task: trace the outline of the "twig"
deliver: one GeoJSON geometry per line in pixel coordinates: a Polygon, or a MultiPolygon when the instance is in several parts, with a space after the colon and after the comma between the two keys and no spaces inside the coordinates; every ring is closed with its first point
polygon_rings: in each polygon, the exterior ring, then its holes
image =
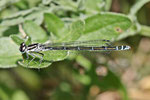
{"type": "Polygon", "coordinates": [[[25,38],[27,36],[24,30],[23,29],[22,24],[19,24],[19,31],[23,36],[25,38]]]}

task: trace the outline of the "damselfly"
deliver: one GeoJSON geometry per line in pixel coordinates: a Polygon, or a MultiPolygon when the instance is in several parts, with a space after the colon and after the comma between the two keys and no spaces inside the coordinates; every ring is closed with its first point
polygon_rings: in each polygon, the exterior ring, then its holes
{"type": "Polygon", "coordinates": [[[20,52],[22,53],[26,53],[27,59],[29,58],[29,55],[33,57],[31,61],[27,64],[29,64],[37,57],[41,58],[40,59],[40,63],[42,62],[44,55],[44,54],[40,52],[42,51],[46,51],[57,50],[74,51],[117,51],[124,50],[128,50],[132,47],[126,45],[116,46],[111,46],[110,43],[112,43],[108,40],[92,40],[88,41],[77,41],[71,42],[55,43],[50,43],[44,44],[36,43],[28,45],[25,44],[25,42],[21,43],[20,48],[20,52]],[[41,56],[34,54],[37,53],[41,55],[41,56]]]}

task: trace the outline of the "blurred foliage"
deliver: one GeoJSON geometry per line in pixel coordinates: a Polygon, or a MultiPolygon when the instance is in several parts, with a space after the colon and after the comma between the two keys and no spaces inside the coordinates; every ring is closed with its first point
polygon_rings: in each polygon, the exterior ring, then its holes
{"type": "Polygon", "coordinates": [[[145,100],[150,98],[150,92],[142,92],[146,90],[149,91],[150,87],[150,80],[149,76],[150,72],[149,66],[150,66],[150,19],[150,0],[0,0],[0,73],[0,100],[78,100],[119,100],[145,100]],[[86,40],[95,40],[98,39],[105,39],[113,41],[113,45],[129,44],[133,49],[129,51],[109,52],[99,52],[78,54],[78,52],[70,52],[70,54],[66,51],[49,51],[43,52],[45,56],[41,65],[38,57],[27,66],[27,65],[32,58],[27,59],[26,55],[20,53],[19,50],[20,43],[24,42],[27,44],[35,43],[56,42],[81,41],[86,40]]]}

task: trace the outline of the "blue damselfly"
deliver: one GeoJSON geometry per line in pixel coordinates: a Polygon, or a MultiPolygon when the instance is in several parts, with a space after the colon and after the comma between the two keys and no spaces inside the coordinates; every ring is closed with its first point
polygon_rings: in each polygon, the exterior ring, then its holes
{"type": "Polygon", "coordinates": [[[42,62],[44,55],[44,54],[40,52],[42,51],[46,51],[57,50],[74,51],[118,51],[129,50],[131,47],[127,45],[115,46],[113,46],[109,43],[112,43],[108,40],[92,40],[88,41],[77,41],[71,42],[55,43],[48,43],[44,44],[36,43],[28,45],[25,44],[25,42],[21,43],[20,48],[21,49],[19,49],[21,53],[26,53],[27,57],[28,60],[30,54],[33,58],[32,59],[29,63],[34,60],[37,56],[40,58],[40,63],[42,62]],[[34,54],[37,53],[41,55],[41,56],[34,54]]]}

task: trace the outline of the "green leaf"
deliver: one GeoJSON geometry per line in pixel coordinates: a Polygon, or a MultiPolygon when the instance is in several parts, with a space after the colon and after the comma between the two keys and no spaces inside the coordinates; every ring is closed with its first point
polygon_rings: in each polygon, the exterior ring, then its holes
{"type": "Polygon", "coordinates": [[[1,26],[0,28],[1,28],[0,31],[2,31],[3,34],[3,36],[7,36],[7,37],[10,36],[11,34],[18,34],[20,32],[18,31],[18,26],[9,26],[8,28],[7,26],[1,26]],[[2,30],[1,29],[2,29],[2,30]]]}
{"type": "Polygon", "coordinates": [[[21,60],[21,53],[19,52],[19,48],[11,39],[7,37],[2,37],[4,38],[0,38],[0,68],[5,68],[16,67],[17,66],[17,62],[20,58],[21,60]]]}
{"type": "Polygon", "coordinates": [[[60,5],[61,5],[62,9],[68,10],[71,11],[77,11],[77,3],[71,0],[56,0],[52,1],[55,2],[60,5]]]}
{"type": "Polygon", "coordinates": [[[60,39],[60,42],[65,41],[75,41],[83,34],[84,28],[84,21],[79,20],[74,22],[70,25],[69,31],[68,29],[68,33],[64,34],[64,37],[60,39]]]}
{"type": "Polygon", "coordinates": [[[41,6],[39,7],[34,7],[31,9],[27,10],[19,11],[9,16],[4,17],[1,21],[0,24],[2,26],[8,26],[17,25],[24,22],[28,20],[33,20],[36,24],[40,25],[43,21],[43,13],[47,12],[51,12],[51,8],[41,6]]]}
{"type": "Polygon", "coordinates": [[[13,41],[19,46],[22,42],[23,42],[25,41],[18,36],[16,35],[12,35],[10,36],[13,41]]]}
{"type": "Polygon", "coordinates": [[[104,1],[102,0],[86,0],[85,3],[86,12],[91,13],[100,12],[101,9],[104,5],[104,1]]]}
{"type": "Polygon", "coordinates": [[[0,37],[4,36],[4,34],[8,29],[8,27],[0,26],[0,37]]]}
{"type": "Polygon", "coordinates": [[[44,19],[47,29],[51,32],[56,36],[58,37],[62,37],[63,36],[65,32],[65,27],[64,29],[65,25],[64,27],[64,22],[59,19],[58,17],[51,13],[48,13],[44,14],[44,19]]]}
{"type": "Polygon", "coordinates": [[[25,21],[24,16],[26,16],[32,14],[32,12],[36,12],[37,8],[32,8],[32,9],[21,11],[16,12],[10,15],[4,16],[1,22],[0,23],[1,26],[8,26],[17,25],[25,21]]]}
{"type": "Polygon", "coordinates": [[[19,18],[9,19],[3,19],[1,23],[0,24],[2,26],[11,26],[19,24],[24,22],[24,21],[23,17],[17,17],[19,18]]]}
{"type": "Polygon", "coordinates": [[[41,68],[45,68],[51,65],[51,62],[43,61],[42,62],[40,65],[40,59],[34,59],[30,64],[29,62],[31,61],[32,57],[29,58],[31,59],[24,58],[24,60],[22,61],[18,61],[19,65],[20,65],[27,68],[35,68],[40,69],[41,68]]]}
{"type": "Polygon", "coordinates": [[[14,4],[17,8],[23,10],[24,9],[28,9],[30,7],[27,5],[27,1],[21,0],[20,1],[14,4]]]}
{"type": "Polygon", "coordinates": [[[47,51],[43,52],[40,52],[44,54],[43,60],[41,64],[40,63],[40,59],[42,58],[38,58],[38,54],[35,55],[37,55],[36,58],[37,59],[35,59],[30,63],[29,63],[32,59],[34,57],[29,56],[31,57],[28,59],[24,56],[24,60],[23,61],[19,61],[19,64],[23,66],[23,67],[32,68],[39,68],[37,69],[42,68],[44,68],[50,66],[52,62],[58,61],[62,60],[66,58],[68,54],[66,51],[47,51]]]}
{"type": "Polygon", "coordinates": [[[26,0],[28,4],[29,7],[34,7],[40,3],[42,1],[40,0],[26,0]]]}
{"type": "Polygon", "coordinates": [[[35,9],[35,10],[25,16],[24,17],[25,22],[27,20],[33,20],[36,24],[41,25],[43,23],[44,17],[44,13],[49,12],[51,12],[51,7],[49,8],[50,7],[41,6],[36,8],[35,9]]]}
{"type": "Polygon", "coordinates": [[[133,23],[135,24],[131,26],[127,31],[128,32],[125,32],[119,35],[116,40],[118,41],[122,39],[126,38],[130,36],[133,36],[137,34],[141,31],[141,25],[138,24],[140,23],[133,23]]]}
{"type": "Polygon", "coordinates": [[[12,4],[19,1],[20,0],[12,0],[14,1],[10,0],[0,0],[0,11],[12,4]]]}
{"type": "Polygon", "coordinates": [[[101,14],[97,14],[93,16],[89,17],[85,19],[85,28],[83,33],[85,34],[81,36],[79,40],[87,40],[102,39],[106,39],[113,40],[118,37],[121,33],[126,32],[126,31],[131,25],[131,20],[127,17],[125,15],[113,13],[99,13],[101,14]]]}
{"type": "Polygon", "coordinates": [[[102,11],[109,11],[111,7],[112,1],[113,0],[79,0],[78,7],[79,11],[83,11],[87,13],[85,14],[89,14],[89,15],[98,13],[102,11]]]}
{"type": "Polygon", "coordinates": [[[48,37],[45,31],[39,26],[35,23],[31,21],[26,21],[23,25],[23,27],[27,35],[31,37],[34,42],[44,42],[48,40],[48,37]]]}
{"type": "Polygon", "coordinates": [[[37,8],[34,7],[34,8],[27,10],[19,11],[9,16],[4,17],[5,20],[9,20],[17,18],[21,16],[22,17],[27,15],[35,11],[36,11],[37,8]]]}
{"type": "Polygon", "coordinates": [[[27,43],[25,44],[28,45],[32,43],[31,40],[32,39],[28,36],[24,39],[23,40],[20,36],[16,35],[11,35],[10,37],[19,47],[22,42],[23,42],[27,43]]]}
{"type": "Polygon", "coordinates": [[[51,0],[42,0],[42,4],[47,5],[51,3],[53,1],[51,0]]]}

